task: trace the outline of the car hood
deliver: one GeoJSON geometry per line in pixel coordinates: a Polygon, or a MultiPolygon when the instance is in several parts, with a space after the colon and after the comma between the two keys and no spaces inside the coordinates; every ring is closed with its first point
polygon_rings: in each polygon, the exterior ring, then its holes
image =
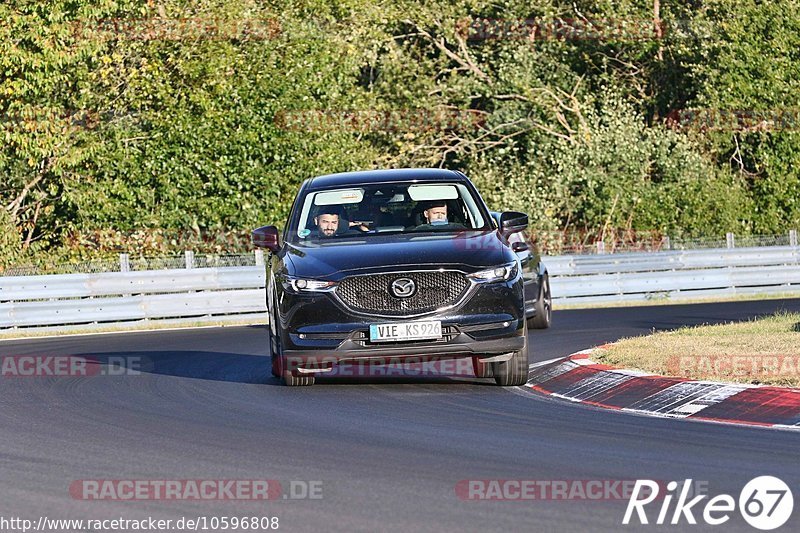
{"type": "Polygon", "coordinates": [[[414,234],[372,235],[361,237],[338,239],[324,243],[287,243],[286,252],[288,274],[301,277],[330,279],[335,280],[346,274],[375,272],[419,266],[426,268],[436,266],[474,271],[511,262],[516,257],[496,230],[486,230],[441,234],[414,234]]]}

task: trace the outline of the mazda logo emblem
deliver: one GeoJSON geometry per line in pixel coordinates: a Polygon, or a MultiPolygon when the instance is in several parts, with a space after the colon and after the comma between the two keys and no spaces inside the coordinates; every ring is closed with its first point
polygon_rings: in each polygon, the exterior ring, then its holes
{"type": "Polygon", "coordinates": [[[406,278],[399,278],[391,282],[390,291],[395,297],[402,298],[406,298],[412,296],[416,291],[416,284],[412,279],[406,278]]]}

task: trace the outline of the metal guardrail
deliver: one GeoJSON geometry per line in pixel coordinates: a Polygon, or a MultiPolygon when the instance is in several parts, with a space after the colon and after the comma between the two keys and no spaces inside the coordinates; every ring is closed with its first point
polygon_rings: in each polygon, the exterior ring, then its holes
{"type": "Polygon", "coordinates": [[[735,295],[740,294],[767,294],[800,292],[800,247],[796,246],[692,250],[646,253],[624,253],[608,255],[557,256],[543,258],[551,276],[551,285],[555,303],[575,303],[632,302],[659,299],[677,300],[691,298],[735,295]]]}
{"type": "Polygon", "coordinates": [[[208,319],[222,316],[263,314],[266,319],[264,266],[246,267],[205,268],[86,274],[0,277],[0,329],[41,326],[111,323],[130,321],[185,318],[208,319]]]}
{"type": "MultiPolygon", "coordinates": [[[[262,257],[257,259],[257,266],[182,269],[73,274],[0,277],[0,329],[113,323],[148,320],[177,319],[200,319],[243,316],[265,318],[265,274],[262,257]]],[[[740,294],[800,293],[800,246],[778,246],[770,247],[694,250],[596,255],[543,257],[551,276],[552,291],[556,305],[613,302],[633,302],[657,299],[675,299],[721,296],[740,294]]]]}

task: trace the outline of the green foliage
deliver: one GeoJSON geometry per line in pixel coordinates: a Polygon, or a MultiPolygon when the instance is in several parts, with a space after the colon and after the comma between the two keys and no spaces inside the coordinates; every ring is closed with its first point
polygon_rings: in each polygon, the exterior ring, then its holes
{"type": "Polygon", "coordinates": [[[531,210],[533,227],[550,230],[561,228],[569,222],[589,230],[600,228],[653,229],[665,234],[691,236],[720,235],[729,230],[747,231],[740,216],[751,208],[743,183],[731,174],[721,171],[694,151],[684,136],[662,127],[646,127],[629,104],[613,97],[604,100],[599,110],[588,108],[582,114],[586,129],[577,140],[557,139],[536,144],[538,158],[524,165],[504,157],[483,160],[473,173],[489,202],[515,209],[531,210]]]}
{"type": "Polygon", "coordinates": [[[0,209],[0,270],[9,265],[14,263],[19,255],[21,247],[21,239],[18,230],[9,214],[6,210],[0,209]]]}
{"type": "Polygon", "coordinates": [[[697,17],[698,22],[714,28],[713,38],[699,41],[696,61],[688,63],[697,90],[696,105],[713,109],[752,111],[772,120],[761,127],[743,128],[739,131],[709,133],[703,146],[722,168],[729,168],[747,182],[754,208],[748,212],[752,230],[761,233],[772,233],[799,226],[800,220],[800,111],[797,104],[800,91],[800,5],[792,1],[769,2],[717,0],[709,3],[697,17]],[[786,121],[780,119],[787,116],[793,117],[786,121]]]}
{"type": "Polygon", "coordinates": [[[101,229],[121,231],[190,230],[197,234],[228,229],[235,233],[267,223],[283,224],[299,183],[316,174],[377,167],[442,166],[462,169],[475,180],[493,208],[527,210],[536,228],[550,230],[575,228],[600,234],[607,229],[652,230],[687,236],[719,235],[724,231],[773,233],[800,226],[800,131],[765,128],[725,131],[668,127],[663,118],[676,110],[697,108],[770,110],[794,107],[800,90],[800,15],[795,1],[781,0],[771,4],[714,0],[698,11],[688,2],[662,5],[660,33],[650,26],[652,4],[505,0],[460,0],[456,2],[292,0],[270,3],[247,0],[101,0],[52,0],[46,6],[25,0],[12,0],[0,5],[0,133],[5,141],[0,149],[0,253],[4,262],[45,253],[84,257],[98,252],[69,236],[101,229]],[[591,26],[604,38],[474,38],[482,20],[533,21],[541,29],[562,19],[591,26]],[[361,123],[338,128],[318,112],[326,110],[351,121],[359,114],[393,117],[380,129],[361,123]],[[479,122],[414,122],[421,116],[458,116],[482,117],[479,122]],[[626,37],[632,28],[655,33],[644,39],[626,37]],[[289,112],[301,119],[288,126],[282,118],[289,112]]]}

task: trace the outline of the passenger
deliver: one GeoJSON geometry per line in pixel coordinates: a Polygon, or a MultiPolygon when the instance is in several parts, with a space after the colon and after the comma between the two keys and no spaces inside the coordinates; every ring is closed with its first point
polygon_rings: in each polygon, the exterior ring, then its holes
{"type": "Polygon", "coordinates": [[[448,221],[447,203],[443,200],[435,200],[424,203],[425,208],[423,214],[426,222],[416,227],[414,231],[419,231],[447,229],[465,229],[465,226],[459,223],[453,223],[448,221]]]}

